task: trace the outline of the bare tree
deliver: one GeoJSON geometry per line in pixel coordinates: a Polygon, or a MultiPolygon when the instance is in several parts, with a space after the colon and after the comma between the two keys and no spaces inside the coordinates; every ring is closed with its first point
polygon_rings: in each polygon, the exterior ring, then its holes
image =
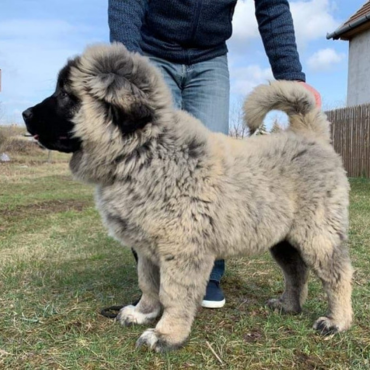
{"type": "Polygon", "coordinates": [[[242,108],[244,100],[240,98],[240,99],[233,103],[232,103],[230,111],[229,128],[229,135],[233,137],[241,139],[249,135],[249,131],[248,129],[244,123],[243,114],[243,110],[242,108]]]}
{"type": "Polygon", "coordinates": [[[277,133],[283,131],[283,130],[282,126],[278,123],[279,122],[275,119],[272,127],[270,131],[270,133],[277,133]]]}
{"type": "MultiPolygon", "coordinates": [[[[236,138],[241,139],[250,136],[249,128],[245,125],[244,121],[243,108],[244,98],[240,98],[240,99],[233,103],[230,110],[230,116],[229,135],[236,138]]],[[[262,135],[269,134],[265,121],[264,123],[263,121],[259,128],[255,131],[253,135],[262,135]]]]}

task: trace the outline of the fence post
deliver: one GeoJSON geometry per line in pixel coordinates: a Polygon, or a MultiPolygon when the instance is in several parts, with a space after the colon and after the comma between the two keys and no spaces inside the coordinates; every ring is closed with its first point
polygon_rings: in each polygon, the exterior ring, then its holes
{"type": "Polygon", "coordinates": [[[365,177],[370,178],[370,119],[369,115],[370,109],[370,104],[358,106],[338,109],[326,112],[328,119],[331,123],[331,135],[334,148],[342,157],[343,163],[349,177],[365,177]]]}

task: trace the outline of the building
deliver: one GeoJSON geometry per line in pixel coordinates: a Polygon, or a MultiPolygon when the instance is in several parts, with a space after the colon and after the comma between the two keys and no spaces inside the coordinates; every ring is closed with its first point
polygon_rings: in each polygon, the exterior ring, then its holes
{"type": "Polygon", "coordinates": [[[339,28],[330,34],[326,35],[328,39],[349,41],[348,83],[347,92],[347,106],[352,106],[370,103],[370,0],[369,0],[339,28]]]}

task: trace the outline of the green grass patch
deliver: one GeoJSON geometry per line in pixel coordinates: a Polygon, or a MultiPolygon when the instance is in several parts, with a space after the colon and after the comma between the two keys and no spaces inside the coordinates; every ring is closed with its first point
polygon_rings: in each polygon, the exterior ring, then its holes
{"type": "Polygon", "coordinates": [[[107,236],[93,201],[93,189],[74,181],[69,173],[67,163],[61,159],[58,163],[37,162],[0,164],[0,369],[217,369],[370,369],[370,254],[370,181],[363,179],[351,179],[350,236],[350,248],[355,270],[353,302],[356,322],[348,333],[323,338],[311,329],[313,322],[327,310],[326,299],[317,279],[311,278],[309,297],[302,314],[296,316],[282,315],[265,307],[266,300],[281,294],[283,287],[283,279],[281,273],[268,254],[255,258],[241,258],[228,261],[223,286],[228,302],[222,310],[199,310],[189,341],[181,351],[165,354],[157,354],[135,349],[135,342],[145,328],[137,326],[124,328],[98,314],[103,307],[131,302],[139,297],[135,265],[131,252],[107,236]],[[222,360],[222,365],[214,353],[222,360]]]}

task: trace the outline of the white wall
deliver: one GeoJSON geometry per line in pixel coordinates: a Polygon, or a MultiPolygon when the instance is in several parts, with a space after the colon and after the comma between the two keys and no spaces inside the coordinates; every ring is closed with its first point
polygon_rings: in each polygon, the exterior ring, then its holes
{"type": "Polygon", "coordinates": [[[370,103],[370,29],[357,36],[349,43],[349,60],[348,81],[347,102],[347,106],[353,106],[363,104],[370,103]]]}

